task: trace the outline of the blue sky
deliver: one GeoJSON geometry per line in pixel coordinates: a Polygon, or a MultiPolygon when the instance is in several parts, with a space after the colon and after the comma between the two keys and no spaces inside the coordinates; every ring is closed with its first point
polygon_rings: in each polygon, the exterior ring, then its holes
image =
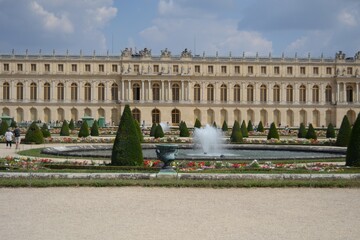
{"type": "Polygon", "coordinates": [[[106,54],[107,50],[111,54],[117,55],[126,47],[140,50],[146,47],[152,50],[152,55],[159,55],[161,50],[167,48],[175,55],[180,54],[186,47],[197,54],[213,56],[217,53],[222,56],[228,56],[230,51],[233,56],[241,56],[244,51],[248,55],[260,55],[267,56],[271,52],[273,56],[279,56],[283,53],[287,56],[307,56],[309,52],[314,58],[323,54],[327,57],[334,57],[336,51],[342,50],[350,57],[360,50],[360,0],[0,0],[0,53],[10,53],[13,48],[18,53],[24,53],[26,48],[31,53],[38,53],[40,48],[45,53],[51,53],[54,48],[57,53],[64,53],[68,50],[72,54],[77,54],[82,50],[84,54],[91,54],[94,50],[99,54],[106,54]]]}

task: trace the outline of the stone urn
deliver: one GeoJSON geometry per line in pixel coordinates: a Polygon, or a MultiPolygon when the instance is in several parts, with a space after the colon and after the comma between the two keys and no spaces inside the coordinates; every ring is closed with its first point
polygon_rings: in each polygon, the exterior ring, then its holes
{"type": "Polygon", "coordinates": [[[164,171],[174,172],[174,171],[170,165],[172,161],[174,161],[176,156],[178,152],[178,145],[174,144],[158,144],[160,145],[156,145],[156,152],[158,159],[164,163],[164,164],[161,170],[164,171]]]}

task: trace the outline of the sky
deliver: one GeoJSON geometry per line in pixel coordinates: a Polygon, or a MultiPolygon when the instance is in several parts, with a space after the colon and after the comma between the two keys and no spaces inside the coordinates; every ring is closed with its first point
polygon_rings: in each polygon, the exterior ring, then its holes
{"type": "Polygon", "coordinates": [[[153,57],[158,55],[166,48],[174,55],[179,55],[186,48],[196,55],[218,56],[240,56],[244,53],[248,56],[266,56],[270,53],[274,56],[306,56],[310,53],[314,57],[334,57],[336,52],[342,51],[352,58],[360,49],[360,0],[0,0],[0,54],[10,54],[13,48],[17,54],[25,53],[27,48],[30,54],[38,54],[41,49],[42,54],[55,52],[59,54],[79,54],[81,49],[84,55],[92,55],[94,51],[99,55],[118,55],[126,48],[132,48],[134,52],[147,48],[151,50],[153,57]]]}

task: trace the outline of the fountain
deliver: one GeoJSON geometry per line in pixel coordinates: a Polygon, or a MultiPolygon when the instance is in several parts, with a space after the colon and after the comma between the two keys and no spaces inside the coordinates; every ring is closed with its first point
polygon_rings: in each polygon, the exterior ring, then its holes
{"type": "Polygon", "coordinates": [[[222,154],[223,134],[221,130],[211,126],[207,125],[203,128],[195,128],[193,136],[193,140],[195,147],[200,147],[202,150],[203,154],[207,154],[211,155],[215,154],[220,155],[222,154]]]}
{"type": "Polygon", "coordinates": [[[161,128],[162,126],[163,132],[166,132],[170,131],[170,127],[169,123],[161,122],[160,124],[161,128]]]}

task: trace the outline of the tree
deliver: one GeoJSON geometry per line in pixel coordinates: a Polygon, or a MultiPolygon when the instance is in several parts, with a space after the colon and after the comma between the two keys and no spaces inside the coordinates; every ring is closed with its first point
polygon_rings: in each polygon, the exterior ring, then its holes
{"type": "Polygon", "coordinates": [[[4,136],[6,132],[9,127],[7,122],[3,120],[0,125],[0,135],[3,135],[4,136]]]}
{"type": "Polygon", "coordinates": [[[52,137],[51,136],[51,134],[46,123],[44,123],[41,128],[42,133],[44,138],[52,137]]]}
{"type": "Polygon", "coordinates": [[[252,121],[250,120],[249,119],[247,128],[248,132],[253,132],[254,131],[252,121]]]}
{"type": "Polygon", "coordinates": [[[98,121],[96,120],[95,119],[91,128],[90,135],[93,136],[99,136],[99,130],[98,121]]]}
{"type": "Polygon", "coordinates": [[[306,136],[306,139],[312,139],[316,140],[317,138],[317,136],[314,128],[312,124],[310,122],[306,136]]]}
{"type": "Polygon", "coordinates": [[[226,121],[224,120],[222,127],[222,131],[225,132],[229,131],[228,130],[228,126],[226,121]]]}
{"type": "Polygon", "coordinates": [[[124,109],[119,125],[112,151],[111,162],[112,165],[127,166],[139,166],[143,165],[143,157],[141,145],[140,140],[138,136],[136,128],[129,105],[125,105],[124,109]]]}
{"type": "Polygon", "coordinates": [[[194,128],[201,128],[201,123],[199,119],[197,118],[196,118],[194,126],[194,128]]]}
{"type": "Polygon", "coordinates": [[[16,128],[17,126],[17,122],[14,120],[12,120],[10,126],[12,128],[16,128]]]}
{"type": "Polygon", "coordinates": [[[238,121],[235,120],[232,128],[232,132],[230,138],[230,142],[233,143],[238,143],[243,141],[243,137],[241,131],[240,125],[238,121]]]}
{"type": "Polygon", "coordinates": [[[64,120],[59,134],[61,136],[68,136],[70,135],[70,131],[68,123],[66,120],[64,120]]]}
{"type": "Polygon", "coordinates": [[[360,167],[360,115],[359,113],[352,129],[350,137],[350,140],[348,144],[346,158],[346,166],[360,167]]]}
{"type": "Polygon", "coordinates": [[[160,138],[164,137],[164,133],[162,128],[160,124],[159,123],[156,127],[155,131],[154,138],[160,138]]]}
{"type": "Polygon", "coordinates": [[[335,138],[335,130],[332,124],[333,123],[329,123],[328,127],[327,128],[326,134],[326,138],[335,138]]]}
{"type": "Polygon", "coordinates": [[[298,138],[306,138],[307,131],[306,130],[304,123],[301,123],[298,131],[298,138]]]}
{"type": "Polygon", "coordinates": [[[70,130],[74,130],[75,128],[75,124],[73,119],[71,119],[69,124],[69,128],[70,130]]]}
{"type": "Polygon", "coordinates": [[[154,123],[152,125],[150,132],[150,137],[154,137],[155,135],[155,133],[157,125],[154,121],[154,123]]]}
{"type": "Polygon", "coordinates": [[[248,137],[248,132],[247,127],[244,119],[241,126],[241,132],[243,137],[248,137]]]}
{"type": "Polygon", "coordinates": [[[274,121],[270,126],[270,127],[267,137],[268,141],[270,139],[279,139],[279,135],[275,124],[274,121]]]}
{"type": "Polygon", "coordinates": [[[264,127],[262,121],[260,121],[258,125],[257,130],[259,132],[264,132],[264,127]]]}
{"type": "Polygon", "coordinates": [[[24,141],[26,143],[31,143],[40,144],[44,143],[44,138],[42,132],[38,126],[37,125],[35,121],[31,123],[31,124],[27,130],[24,141]]]}
{"type": "Polygon", "coordinates": [[[135,127],[136,125],[137,132],[140,142],[143,142],[144,141],[144,137],[142,131],[140,127],[140,123],[136,120],[134,118],[135,127]]]}
{"type": "Polygon", "coordinates": [[[343,118],[339,131],[337,135],[336,145],[338,146],[347,147],[350,139],[351,131],[351,125],[349,121],[347,116],[345,115],[343,118]]]}
{"type": "Polygon", "coordinates": [[[217,128],[217,125],[215,121],[214,121],[212,126],[215,128],[217,128]]]}
{"type": "Polygon", "coordinates": [[[189,137],[190,135],[189,131],[185,122],[183,121],[181,121],[179,126],[180,132],[180,137],[189,137]]]}
{"type": "Polygon", "coordinates": [[[89,125],[88,127],[87,121],[83,121],[83,122],[80,128],[78,135],[78,137],[88,137],[90,134],[89,129],[89,125]]]}

